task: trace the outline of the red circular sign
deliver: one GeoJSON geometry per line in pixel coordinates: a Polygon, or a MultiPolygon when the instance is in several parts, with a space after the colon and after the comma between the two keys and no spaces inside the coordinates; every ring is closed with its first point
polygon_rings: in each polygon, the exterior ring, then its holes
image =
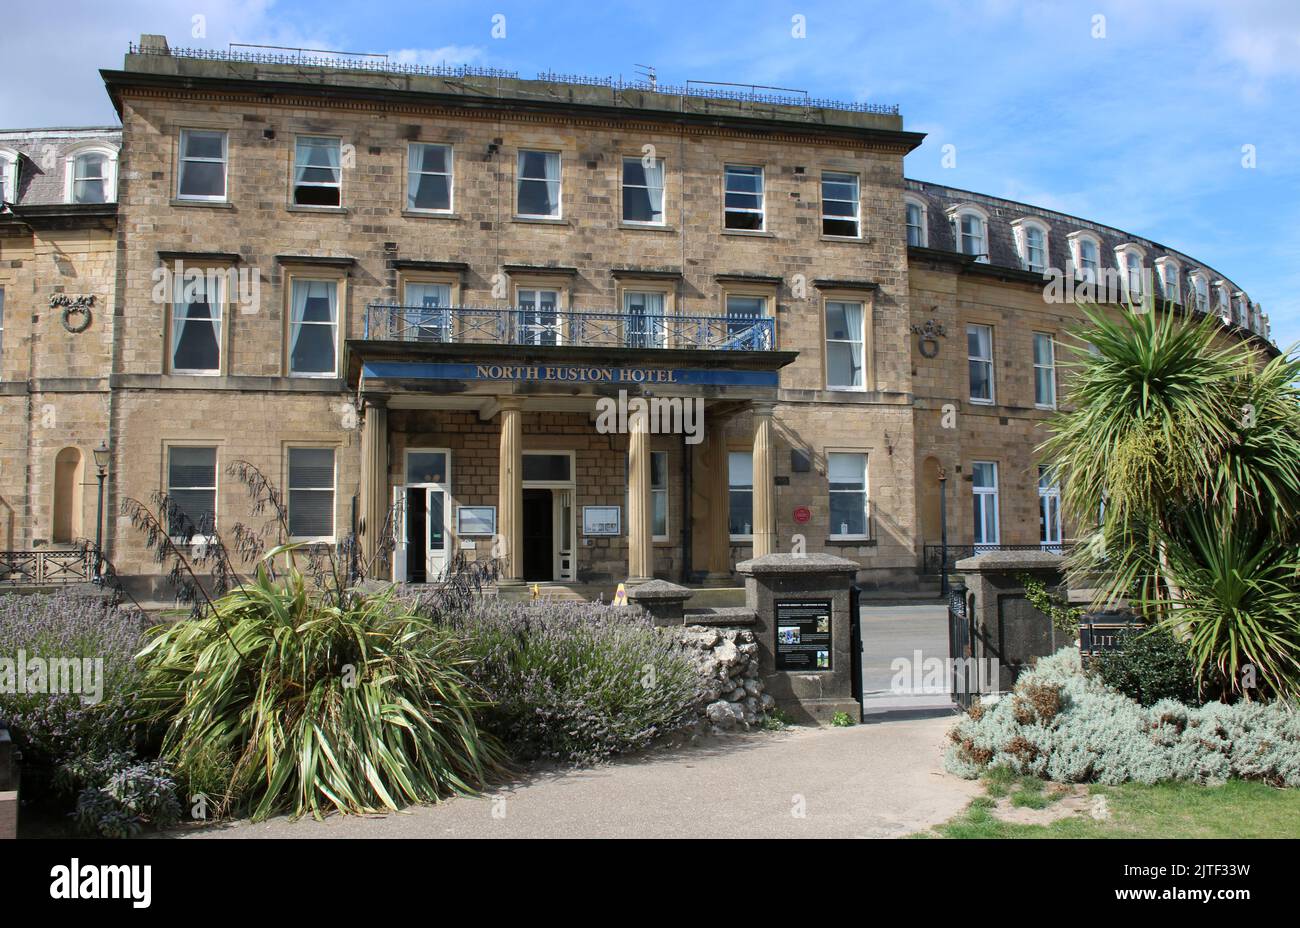
{"type": "Polygon", "coordinates": [[[799,507],[794,510],[793,515],[794,521],[801,524],[806,523],[811,519],[811,511],[806,507],[799,507]]]}

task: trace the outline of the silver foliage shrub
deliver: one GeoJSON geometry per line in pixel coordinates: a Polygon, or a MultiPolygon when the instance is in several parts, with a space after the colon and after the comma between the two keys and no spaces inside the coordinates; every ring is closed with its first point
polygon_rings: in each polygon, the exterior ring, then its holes
{"type": "Polygon", "coordinates": [[[974,779],[990,766],[1006,766],[1018,772],[1063,782],[1154,783],[1170,779],[1213,784],[1231,777],[1262,780],[1278,785],[1300,786],[1300,712],[1295,704],[1282,700],[1266,703],[1209,704],[1194,708],[1166,698],[1146,708],[1081,671],[1078,651],[1069,647],[1039,661],[1035,668],[1022,674],[1011,694],[991,704],[976,705],[953,729],[945,766],[954,774],[974,779]]]}

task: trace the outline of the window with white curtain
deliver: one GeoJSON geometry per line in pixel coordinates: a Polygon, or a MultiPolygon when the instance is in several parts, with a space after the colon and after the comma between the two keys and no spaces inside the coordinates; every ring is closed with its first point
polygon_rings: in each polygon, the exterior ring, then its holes
{"type": "Polygon", "coordinates": [[[215,530],[217,477],[216,468],[217,448],[210,447],[171,446],[168,450],[168,471],[167,496],[171,504],[168,513],[168,534],[172,539],[196,534],[201,536],[210,534],[215,530]]]}
{"type": "Polygon", "coordinates": [[[968,324],[967,330],[970,401],[980,403],[992,403],[994,399],[993,331],[991,326],[974,324],[968,324]]]}
{"type": "Polygon", "coordinates": [[[559,152],[519,150],[517,161],[517,198],[516,215],[527,218],[560,218],[562,214],[561,205],[561,161],[559,152]]]}
{"type": "Polygon", "coordinates": [[[341,138],[301,136],[296,139],[293,199],[294,205],[336,207],[341,205],[341,138]]]}
{"type": "Polygon", "coordinates": [[[560,294],[557,290],[537,289],[519,289],[518,294],[522,343],[533,345],[557,345],[561,343],[562,330],[561,317],[558,310],[560,294]]]}
{"type": "Polygon", "coordinates": [[[1035,405],[1041,408],[1056,408],[1056,385],[1054,351],[1054,341],[1052,335],[1044,333],[1033,333],[1033,354],[1035,405]]]}
{"type": "Polygon", "coordinates": [[[451,146],[439,144],[413,143],[408,146],[408,176],[407,209],[413,211],[447,213],[452,211],[453,195],[453,163],[451,146]]]}
{"type": "Polygon", "coordinates": [[[973,540],[976,545],[999,545],[998,467],[996,463],[976,461],[972,465],[973,511],[973,540]]]}
{"type": "Polygon", "coordinates": [[[1059,485],[1051,481],[1050,469],[1045,466],[1038,466],[1038,486],[1040,517],[1040,544],[1044,547],[1060,546],[1062,539],[1062,527],[1060,493],[1059,485]]]}
{"type": "Polygon", "coordinates": [[[170,347],[170,367],[173,374],[220,374],[224,296],[224,275],[214,270],[210,272],[194,271],[174,276],[174,285],[170,347]]]}
{"type": "Polygon", "coordinates": [[[661,225],[665,223],[664,204],[664,159],[643,159],[628,157],[623,159],[623,193],[622,216],[624,222],[654,225],[661,225]]]}
{"type": "Polygon", "coordinates": [[[301,540],[330,540],[334,537],[335,482],[335,451],[331,448],[315,448],[296,447],[288,449],[288,525],[291,538],[301,540]]]}
{"type": "Polygon", "coordinates": [[[323,377],[336,376],[337,360],[338,280],[296,279],[292,280],[291,299],[289,370],[291,375],[323,377]]]}
{"type": "Polygon", "coordinates": [[[446,342],[450,340],[450,312],[452,287],[447,283],[407,281],[404,285],[403,311],[405,315],[405,331],[407,336],[419,341],[446,342]]]}
{"type": "Polygon", "coordinates": [[[842,237],[859,237],[859,179],[857,174],[825,172],[822,176],[822,231],[824,235],[842,237]]]}
{"type": "Polygon", "coordinates": [[[865,317],[864,304],[860,302],[827,301],[825,313],[826,335],[826,373],[828,389],[860,390],[865,388],[865,317]]]}
{"type": "Polygon", "coordinates": [[[863,453],[837,453],[827,453],[827,471],[829,502],[829,536],[836,539],[868,537],[867,455],[863,453]]]}
{"type": "Polygon", "coordinates": [[[752,537],[753,525],[753,461],[752,454],[748,452],[729,452],[728,458],[729,514],[729,534],[733,540],[747,540],[752,537]]]}
{"type": "Polygon", "coordinates": [[[651,452],[650,456],[652,511],[652,532],[654,540],[668,541],[668,485],[667,476],[668,452],[651,452]]]}
{"type": "Polygon", "coordinates": [[[227,132],[218,130],[181,129],[180,133],[177,195],[178,199],[209,201],[224,201],[227,195],[227,132]]]}
{"type": "Polygon", "coordinates": [[[734,230],[762,231],[765,227],[764,169],[758,166],[725,165],[724,214],[724,228],[734,230]]]}
{"type": "Polygon", "coordinates": [[[661,291],[623,291],[623,308],[626,315],[626,339],[627,347],[638,348],[663,348],[666,343],[666,333],[664,325],[664,314],[666,294],[661,291]]]}

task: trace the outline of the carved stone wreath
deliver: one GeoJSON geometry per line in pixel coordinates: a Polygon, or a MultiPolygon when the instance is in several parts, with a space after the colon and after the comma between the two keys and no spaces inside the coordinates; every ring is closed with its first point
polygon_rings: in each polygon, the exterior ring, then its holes
{"type": "Polygon", "coordinates": [[[62,325],[69,332],[75,334],[83,332],[92,324],[92,308],[95,303],[95,295],[72,297],[62,294],[57,294],[50,297],[49,304],[51,308],[63,307],[62,318],[62,325]]]}
{"type": "Polygon", "coordinates": [[[913,333],[919,335],[919,348],[922,355],[928,359],[936,357],[939,351],[938,337],[946,337],[946,330],[943,324],[930,319],[922,325],[912,324],[910,328],[913,333]]]}

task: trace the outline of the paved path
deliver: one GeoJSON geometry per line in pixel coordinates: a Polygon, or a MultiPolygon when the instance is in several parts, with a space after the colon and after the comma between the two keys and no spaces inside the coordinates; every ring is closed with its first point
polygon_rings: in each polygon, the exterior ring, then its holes
{"type": "Polygon", "coordinates": [[[702,743],[652,752],[637,758],[589,770],[542,773],[482,799],[458,799],[393,815],[370,817],[334,816],[323,822],[277,820],[257,825],[242,823],[190,833],[188,837],[237,838],[276,837],[398,838],[471,837],[553,838],[560,837],[746,838],[759,837],[900,837],[956,816],[978,792],[978,785],[944,773],[940,762],[953,717],[875,723],[846,728],[804,728],[705,739],[702,743]]]}

